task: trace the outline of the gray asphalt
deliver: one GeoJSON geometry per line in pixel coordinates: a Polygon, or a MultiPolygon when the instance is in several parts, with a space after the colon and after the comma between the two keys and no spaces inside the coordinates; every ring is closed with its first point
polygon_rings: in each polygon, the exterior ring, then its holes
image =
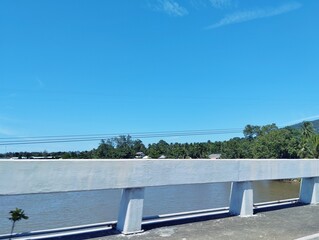
{"type": "Polygon", "coordinates": [[[243,239],[247,240],[266,239],[275,239],[292,240],[300,238],[304,240],[314,239],[319,240],[319,205],[306,205],[304,206],[295,206],[286,208],[261,210],[251,217],[226,216],[224,215],[201,219],[194,219],[188,222],[173,222],[165,224],[167,226],[159,225],[152,225],[142,226],[146,230],[142,233],[133,235],[122,235],[112,230],[101,234],[108,235],[94,238],[85,238],[95,240],[133,240],[137,239],[142,240],[169,239],[188,240],[205,239],[224,240],[243,239]],[[315,236],[310,236],[315,234],[315,236]]]}

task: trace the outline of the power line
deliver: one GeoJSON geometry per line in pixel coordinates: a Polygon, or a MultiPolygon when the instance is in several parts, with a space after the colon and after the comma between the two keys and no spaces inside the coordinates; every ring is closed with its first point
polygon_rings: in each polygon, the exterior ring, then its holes
{"type": "Polygon", "coordinates": [[[76,135],[65,135],[49,136],[27,137],[20,137],[0,138],[0,145],[19,145],[32,144],[55,143],[78,142],[85,142],[94,141],[116,137],[122,135],[130,135],[133,139],[156,138],[160,137],[162,138],[184,136],[200,136],[209,135],[226,134],[230,134],[241,133],[243,129],[237,128],[230,129],[217,129],[195,130],[173,131],[149,132],[126,133],[108,134],[98,134],[76,135]]]}

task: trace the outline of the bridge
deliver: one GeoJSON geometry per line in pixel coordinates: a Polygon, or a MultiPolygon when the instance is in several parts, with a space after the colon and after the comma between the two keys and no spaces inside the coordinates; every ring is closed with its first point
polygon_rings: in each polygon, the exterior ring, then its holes
{"type": "Polygon", "coordinates": [[[115,160],[91,159],[89,160],[0,160],[0,196],[23,194],[48,193],[110,189],[123,189],[122,194],[116,228],[124,234],[137,233],[141,231],[144,191],[146,187],[227,182],[232,183],[229,205],[229,213],[233,215],[246,216],[252,216],[254,207],[252,181],[302,178],[300,191],[299,202],[305,204],[319,204],[319,159],[277,159],[211,160],[205,159],[187,160],[167,159],[163,160],[141,159],[123,159],[115,160]]]}

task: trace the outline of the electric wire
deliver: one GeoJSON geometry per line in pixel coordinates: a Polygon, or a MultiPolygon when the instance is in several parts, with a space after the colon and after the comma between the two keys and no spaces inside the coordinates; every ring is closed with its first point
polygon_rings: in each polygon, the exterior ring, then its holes
{"type": "Polygon", "coordinates": [[[230,134],[241,133],[243,129],[237,128],[230,129],[217,129],[195,130],[173,131],[149,132],[126,133],[106,134],[97,134],[75,135],[58,135],[56,136],[18,137],[0,138],[0,145],[19,145],[32,144],[55,143],[78,142],[84,142],[95,141],[104,139],[108,139],[120,136],[128,136],[128,135],[134,139],[155,138],[181,137],[190,136],[200,136],[209,135],[226,134],[230,134]]]}

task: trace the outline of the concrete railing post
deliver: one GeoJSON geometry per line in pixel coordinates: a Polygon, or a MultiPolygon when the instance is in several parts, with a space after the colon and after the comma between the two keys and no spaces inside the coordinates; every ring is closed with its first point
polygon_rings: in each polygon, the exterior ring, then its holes
{"type": "Polygon", "coordinates": [[[117,225],[117,230],[121,231],[124,234],[131,234],[141,232],[141,226],[143,214],[144,191],[144,188],[128,188],[123,190],[120,205],[118,220],[117,225]]]}
{"type": "Polygon", "coordinates": [[[318,204],[319,202],[319,177],[315,177],[311,178],[302,178],[300,189],[300,193],[299,200],[301,203],[310,204],[318,204]]]}
{"type": "Polygon", "coordinates": [[[230,199],[230,214],[234,215],[245,216],[249,216],[253,215],[253,191],[251,182],[247,181],[248,182],[234,182],[232,183],[230,199]]]}

